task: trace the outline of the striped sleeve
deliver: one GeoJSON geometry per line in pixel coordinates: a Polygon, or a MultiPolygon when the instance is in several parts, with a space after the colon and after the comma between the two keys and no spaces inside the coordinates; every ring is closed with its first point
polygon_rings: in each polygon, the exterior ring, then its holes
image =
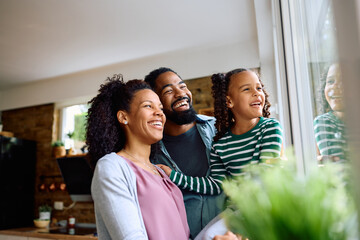
{"type": "Polygon", "coordinates": [[[260,151],[260,161],[265,163],[267,159],[268,160],[275,158],[279,158],[281,154],[281,151],[283,139],[283,135],[282,128],[279,122],[275,120],[270,121],[272,122],[267,123],[263,130],[262,134],[263,136],[260,151]]]}
{"type": "Polygon", "coordinates": [[[314,132],[317,146],[319,150],[321,155],[326,156],[338,156],[342,159],[346,158],[345,157],[344,152],[344,146],[346,145],[346,141],[343,136],[344,128],[344,124],[336,119],[332,119],[330,113],[318,116],[314,121],[314,132]]]}
{"type": "Polygon", "coordinates": [[[171,172],[170,179],[179,187],[185,190],[193,191],[202,194],[216,195],[222,193],[221,185],[226,175],[226,170],[224,165],[220,158],[216,153],[213,146],[210,153],[210,175],[205,177],[197,177],[187,176],[182,173],[174,171],[171,172]]]}

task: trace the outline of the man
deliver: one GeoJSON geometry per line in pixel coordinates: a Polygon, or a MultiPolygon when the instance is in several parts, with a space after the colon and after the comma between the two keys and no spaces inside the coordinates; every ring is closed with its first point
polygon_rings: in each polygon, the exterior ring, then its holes
{"type": "MultiPolygon", "coordinates": [[[[197,115],[192,106],[192,95],[185,83],[177,73],[171,69],[162,67],[151,72],[145,77],[145,81],[149,83],[154,90],[158,94],[163,106],[163,110],[167,118],[164,130],[164,137],[159,143],[153,146],[152,157],[153,164],[164,164],[175,170],[191,176],[205,176],[209,174],[209,159],[212,140],[216,130],[214,126],[215,118],[202,115],[197,115]]],[[[183,194],[191,236],[194,238],[201,230],[209,222],[220,213],[223,201],[223,195],[214,196],[204,195],[183,190],[183,194]]]]}

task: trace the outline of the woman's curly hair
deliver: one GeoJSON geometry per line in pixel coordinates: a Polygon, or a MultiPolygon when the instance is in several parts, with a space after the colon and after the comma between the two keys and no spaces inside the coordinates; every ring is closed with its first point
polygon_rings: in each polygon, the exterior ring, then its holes
{"type": "MultiPolygon", "coordinates": [[[[215,126],[217,130],[217,132],[214,138],[214,141],[218,141],[229,129],[233,123],[234,120],[232,111],[227,107],[227,98],[229,85],[231,76],[238,73],[246,71],[253,71],[249,69],[239,68],[240,69],[235,69],[225,74],[223,73],[213,74],[211,78],[212,80],[212,95],[214,99],[214,113],[216,120],[215,126]]],[[[265,97],[265,104],[263,110],[263,117],[269,118],[270,114],[269,109],[271,105],[269,101],[267,92],[263,89],[265,97]]],[[[263,88],[264,86],[259,76],[257,75],[263,88]]]]}
{"type": "Polygon", "coordinates": [[[86,144],[88,145],[89,153],[92,165],[95,167],[97,160],[106,154],[119,151],[124,147],[126,138],[125,134],[117,118],[117,113],[119,110],[130,111],[130,104],[135,93],[140,90],[145,89],[152,89],[147,83],[142,80],[131,80],[125,83],[121,74],[116,74],[111,78],[107,78],[106,83],[101,85],[97,96],[92,99],[89,103],[91,106],[88,111],[86,130],[86,144]]]}

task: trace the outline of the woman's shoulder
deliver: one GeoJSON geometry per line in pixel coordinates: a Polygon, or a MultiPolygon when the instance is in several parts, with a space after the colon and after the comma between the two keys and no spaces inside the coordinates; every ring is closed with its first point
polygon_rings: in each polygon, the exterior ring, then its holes
{"type": "Polygon", "coordinates": [[[105,155],[98,160],[97,165],[99,164],[101,165],[113,163],[120,164],[125,161],[120,161],[118,160],[123,160],[123,158],[114,152],[110,152],[112,153],[109,153],[105,155]]]}
{"type": "Polygon", "coordinates": [[[125,160],[125,159],[114,152],[113,152],[103,156],[103,157],[99,159],[96,165],[96,170],[99,171],[106,171],[109,175],[113,172],[119,173],[124,171],[118,171],[124,169],[128,170],[131,169],[130,167],[125,160]]]}

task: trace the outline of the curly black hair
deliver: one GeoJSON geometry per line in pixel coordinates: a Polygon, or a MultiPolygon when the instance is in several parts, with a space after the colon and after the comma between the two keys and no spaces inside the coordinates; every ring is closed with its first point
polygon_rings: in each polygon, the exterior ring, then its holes
{"type": "Polygon", "coordinates": [[[99,91],[98,95],[88,102],[91,106],[88,111],[86,130],[86,143],[88,146],[91,163],[94,168],[99,158],[106,154],[120,151],[124,146],[126,138],[125,133],[119,123],[117,117],[117,113],[119,110],[130,111],[130,104],[135,93],[140,90],[144,89],[148,89],[152,90],[148,84],[142,80],[131,80],[125,83],[121,74],[116,74],[111,78],[107,78],[106,83],[101,85],[99,91]]]}
{"type": "Polygon", "coordinates": [[[165,67],[161,67],[152,71],[147,75],[146,75],[144,79],[155,91],[156,81],[156,80],[162,73],[171,72],[175,74],[181,79],[182,79],[175,71],[169,68],[165,67]]]}
{"type": "MultiPolygon", "coordinates": [[[[227,108],[227,103],[226,97],[228,93],[228,89],[230,81],[231,76],[238,73],[246,71],[251,71],[253,70],[243,68],[239,68],[228,72],[227,74],[221,73],[213,74],[211,78],[212,80],[212,95],[214,99],[214,115],[216,119],[215,125],[217,132],[214,137],[214,141],[218,141],[227,132],[233,121],[233,114],[231,110],[227,108]]],[[[267,92],[263,89],[265,97],[265,102],[263,110],[263,117],[269,118],[270,114],[269,109],[271,105],[269,101],[267,92]]],[[[263,88],[264,86],[259,76],[257,75],[263,88]]]]}

